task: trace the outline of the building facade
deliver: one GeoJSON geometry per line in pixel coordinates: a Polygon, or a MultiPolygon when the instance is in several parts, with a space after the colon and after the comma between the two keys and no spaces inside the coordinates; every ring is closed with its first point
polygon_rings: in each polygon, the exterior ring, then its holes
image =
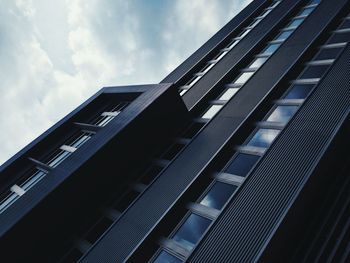
{"type": "Polygon", "coordinates": [[[350,156],[348,152],[350,128],[350,2],[346,0],[255,0],[227,24],[192,55],[158,84],[104,88],[0,167],[0,250],[5,262],[141,262],[169,263],[188,262],[350,262],[350,156]]]}

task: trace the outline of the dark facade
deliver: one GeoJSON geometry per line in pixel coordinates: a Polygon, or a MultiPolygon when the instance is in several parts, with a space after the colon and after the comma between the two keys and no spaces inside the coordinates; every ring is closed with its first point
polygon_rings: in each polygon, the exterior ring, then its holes
{"type": "Polygon", "coordinates": [[[5,262],[146,262],[166,263],[189,262],[350,262],[350,156],[348,152],[350,128],[350,2],[346,0],[255,0],[234,18],[159,84],[104,88],[13,157],[0,168],[0,250],[5,262]]]}

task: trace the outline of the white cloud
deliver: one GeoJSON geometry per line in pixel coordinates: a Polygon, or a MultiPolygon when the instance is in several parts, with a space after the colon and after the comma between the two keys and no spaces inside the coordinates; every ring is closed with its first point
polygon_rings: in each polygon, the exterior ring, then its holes
{"type": "Polygon", "coordinates": [[[2,81],[0,85],[0,132],[0,164],[14,154],[98,90],[103,86],[158,82],[196,49],[234,15],[237,1],[217,1],[191,0],[165,1],[161,3],[152,0],[146,4],[138,0],[68,0],[64,3],[52,2],[48,3],[44,0],[18,0],[5,2],[0,12],[0,77],[2,81]],[[153,13],[152,5],[156,6],[163,5],[162,12],[153,13]],[[49,24],[56,25],[50,29],[49,24]]]}

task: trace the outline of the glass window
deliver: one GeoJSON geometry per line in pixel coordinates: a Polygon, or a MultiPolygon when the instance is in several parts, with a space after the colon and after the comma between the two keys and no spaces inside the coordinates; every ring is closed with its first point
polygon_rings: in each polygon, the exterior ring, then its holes
{"type": "Polygon", "coordinates": [[[153,262],[156,263],[180,263],[183,262],[179,259],[175,257],[164,251],[162,251],[155,259],[153,262]]]}
{"type": "Polygon", "coordinates": [[[53,168],[57,166],[65,160],[71,153],[66,151],[63,151],[61,152],[54,157],[48,164],[49,166],[53,167],[53,168]]]}
{"type": "Polygon", "coordinates": [[[280,1],[276,1],[269,7],[274,8],[280,3],[280,1]]]}
{"type": "Polygon", "coordinates": [[[297,19],[293,19],[287,27],[298,27],[304,20],[304,18],[301,18],[297,19]]]}
{"type": "Polygon", "coordinates": [[[200,204],[213,208],[220,210],[221,210],[224,205],[233,193],[237,188],[237,186],[224,183],[220,182],[215,182],[211,189],[209,191],[201,201],[200,204]]]}
{"type": "Polygon", "coordinates": [[[223,58],[228,52],[229,51],[222,51],[213,59],[215,60],[219,60],[223,58]]]}
{"type": "Polygon", "coordinates": [[[219,98],[218,100],[228,100],[232,98],[237,92],[240,89],[238,88],[230,88],[228,89],[223,93],[222,94],[219,98]]]}
{"type": "Polygon", "coordinates": [[[188,90],[189,89],[184,89],[180,91],[180,96],[183,96],[188,90]]]}
{"type": "Polygon", "coordinates": [[[26,191],[28,190],[43,178],[46,174],[45,172],[38,170],[27,180],[23,183],[21,187],[26,191]]]}
{"type": "Polygon", "coordinates": [[[83,135],[80,137],[75,141],[70,146],[77,148],[79,147],[91,138],[91,136],[87,135],[83,135]]]}
{"type": "Polygon", "coordinates": [[[173,237],[174,240],[183,245],[186,249],[191,250],[199,240],[206,230],[210,224],[211,222],[210,220],[194,214],[191,214],[177,231],[175,235],[173,237]]]}
{"type": "Polygon", "coordinates": [[[285,97],[285,99],[305,99],[310,92],[314,86],[315,85],[305,84],[295,84],[297,85],[293,85],[291,89],[290,89],[285,97]]]}
{"type": "Polygon", "coordinates": [[[206,66],[200,71],[201,73],[205,73],[209,71],[215,64],[213,63],[209,63],[211,64],[206,64],[206,66]]]}
{"type": "Polygon", "coordinates": [[[248,34],[251,30],[252,29],[247,29],[245,30],[238,35],[238,37],[241,37],[242,38],[248,34]]]}
{"type": "Polygon", "coordinates": [[[305,71],[301,74],[300,78],[318,78],[322,77],[325,72],[329,67],[331,65],[318,65],[316,66],[311,66],[307,67],[305,71]]]}
{"type": "Polygon", "coordinates": [[[201,77],[202,76],[196,76],[194,77],[185,85],[192,86],[197,82],[198,82],[201,77]]]}
{"type": "Polygon", "coordinates": [[[272,54],[278,49],[281,44],[269,44],[261,54],[266,54],[264,55],[270,54],[268,55],[272,54]]]}
{"type": "Polygon", "coordinates": [[[279,34],[275,39],[276,40],[284,40],[288,38],[293,32],[293,30],[287,30],[289,31],[284,31],[279,34]]]}
{"type": "Polygon", "coordinates": [[[310,7],[310,8],[303,9],[298,15],[299,16],[306,16],[310,14],[314,9],[314,7],[310,7]]]}
{"type": "Polygon", "coordinates": [[[296,106],[277,106],[267,119],[267,121],[276,122],[287,123],[294,114],[298,109],[300,107],[296,106]]]}
{"type": "Polygon", "coordinates": [[[252,63],[250,64],[249,68],[258,68],[262,66],[266,61],[269,58],[265,57],[261,57],[263,58],[258,58],[254,59],[252,63]]]}
{"type": "Polygon", "coordinates": [[[260,15],[260,17],[264,17],[268,15],[272,10],[270,9],[266,10],[264,10],[260,15]]]}
{"type": "Polygon", "coordinates": [[[309,3],[309,5],[315,4],[319,4],[321,0],[311,0],[309,3]]]}
{"type": "Polygon", "coordinates": [[[239,75],[239,76],[233,83],[242,85],[246,83],[253,75],[256,72],[244,72],[239,75]]]}
{"type": "Polygon", "coordinates": [[[279,133],[280,132],[279,130],[271,129],[259,129],[250,140],[247,144],[249,146],[259,147],[268,148],[274,140],[279,133]]]}
{"type": "Polygon", "coordinates": [[[253,21],[249,26],[250,27],[254,27],[259,23],[260,23],[262,19],[257,19],[253,21]]]}
{"type": "Polygon", "coordinates": [[[202,116],[202,118],[206,119],[210,119],[214,117],[217,113],[223,106],[224,105],[212,105],[202,116]]]}
{"type": "Polygon", "coordinates": [[[327,44],[340,43],[349,42],[350,38],[350,33],[348,32],[346,33],[337,33],[333,34],[331,38],[327,42],[327,44]]]}
{"type": "Polygon", "coordinates": [[[230,43],[227,47],[227,48],[231,49],[238,44],[239,40],[234,40],[231,42],[230,43]]]}
{"type": "Polygon", "coordinates": [[[340,27],[340,29],[346,29],[350,28],[350,19],[348,19],[344,20],[344,21],[340,27]]]}
{"type": "Polygon", "coordinates": [[[341,52],[342,48],[323,48],[325,49],[321,49],[319,53],[316,55],[315,60],[335,59],[340,52],[341,52]]]}
{"type": "Polygon", "coordinates": [[[225,172],[235,175],[243,177],[245,177],[259,159],[261,157],[256,155],[245,154],[239,153],[227,167],[226,166],[225,172]]]}

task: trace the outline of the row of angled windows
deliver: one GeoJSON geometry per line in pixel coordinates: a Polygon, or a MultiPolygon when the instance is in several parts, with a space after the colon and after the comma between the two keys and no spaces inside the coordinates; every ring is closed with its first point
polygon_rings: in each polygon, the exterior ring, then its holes
{"type": "Polygon", "coordinates": [[[264,11],[258,15],[252,22],[249,26],[245,28],[239,33],[237,37],[233,38],[227,46],[223,49],[221,49],[219,53],[211,60],[207,62],[205,66],[188,81],[184,86],[180,87],[180,95],[182,96],[196,83],[208,72],[215,66],[215,64],[219,62],[224,56],[228,54],[230,50],[236,46],[246,35],[266,17],[281,1],[279,0],[277,1],[273,1],[270,6],[263,10],[264,11]]]}
{"type": "MultiPolygon", "coordinates": [[[[2,197],[0,201],[0,214],[4,211],[49,173],[49,172],[60,164],[91,138],[95,133],[95,131],[84,130],[84,126],[80,128],[82,129],[73,135],[61,146],[59,148],[48,154],[40,161],[30,158],[36,167],[28,171],[13,185],[8,190],[6,193],[2,194],[2,197]]],[[[100,128],[104,127],[128,105],[128,102],[122,102],[108,108],[87,123],[89,125],[100,128]]]]}
{"type": "Polygon", "coordinates": [[[195,204],[205,206],[205,209],[199,209],[193,206],[170,236],[166,242],[160,242],[162,246],[151,261],[159,263],[172,262],[181,262],[187,258],[193,249],[208,229],[225,205],[233,196],[240,183],[237,177],[245,178],[250,172],[263,154],[270,146],[280,132],[294,115],[306,98],[335,60],[350,39],[350,19],[348,16],[332,34],[323,46],[319,46],[319,50],[312,60],[305,64],[305,67],[297,79],[291,82],[291,85],[281,99],[276,102],[274,106],[262,121],[257,124],[257,128],[242,146],[237,147],[237,151],[231,160],[224,168],[195,204]],[[216,217],[212,219],[213,212],[210,210],[217,210],[216,217]],[[182,249],[178,250],[177,245],[186,251],[181,255],[182,249]]]}

